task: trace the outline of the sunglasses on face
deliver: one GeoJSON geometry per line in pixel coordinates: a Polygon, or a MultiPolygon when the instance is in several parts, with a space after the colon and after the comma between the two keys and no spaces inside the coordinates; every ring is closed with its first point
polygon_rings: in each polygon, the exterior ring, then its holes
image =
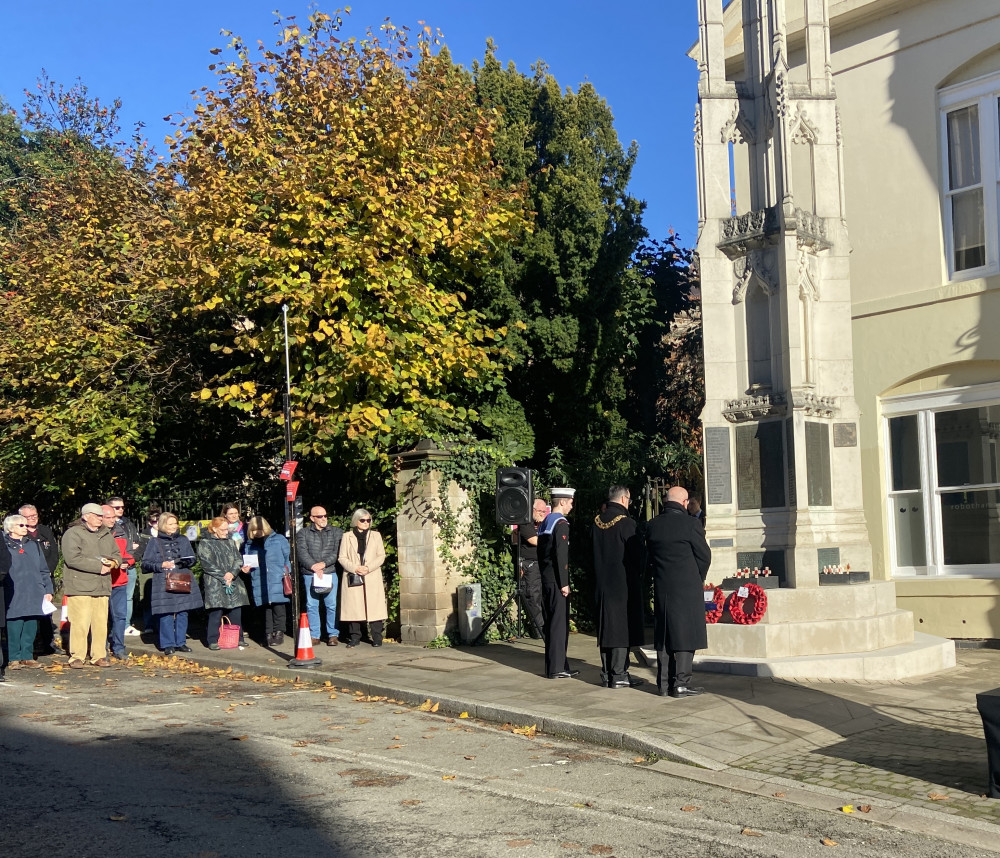
{"type": "Polygon", "coordinates": [[[326,519],[329,517],[326,515],[312,515],[311,517],[315,519],[326,519]]]}
{"type": "Polygon", "coordinates": [[[360,523],[369,523],[371,522],[371,518],[362,518],[357,521],[360,523]]]}

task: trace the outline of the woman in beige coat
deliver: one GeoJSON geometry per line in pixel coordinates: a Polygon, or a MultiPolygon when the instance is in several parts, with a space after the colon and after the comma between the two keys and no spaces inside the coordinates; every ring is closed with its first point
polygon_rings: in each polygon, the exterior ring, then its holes
{"type": "Polygon", "coordinates": [[[388,615],[384,584],[381,568],[385,560],[385,553],[381,535],[376,531],[371,530],[371,513],[364,509],[358,509],[353,513],[350,530],[342,537],[338,559],[343,571],[340,601],[340,619],[345,624],[348,637],[347,647],[357,646],[361,637],[361,623],[368,621],[372,646],[382,646],[384,625],[388,615]]]}

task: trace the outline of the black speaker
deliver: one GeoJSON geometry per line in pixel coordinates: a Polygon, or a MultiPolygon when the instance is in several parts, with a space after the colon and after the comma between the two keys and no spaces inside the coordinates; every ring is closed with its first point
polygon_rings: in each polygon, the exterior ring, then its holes
{"type": "Polygon", "coordinates": [[[533,502],[532,473],[530,469],[518,467],[498,468],[496,476],[496,515],[498,523],[509,525],[526,523],[530,521],[533,502]]]}

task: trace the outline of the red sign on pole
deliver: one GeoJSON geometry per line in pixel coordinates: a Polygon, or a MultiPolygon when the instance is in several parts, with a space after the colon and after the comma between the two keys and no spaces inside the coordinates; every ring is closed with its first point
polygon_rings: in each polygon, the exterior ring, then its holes
{"type": "Polygon", "coordinates": [[[286,461],[282,467],[279,477],[280,480],[285,481],[291,480],[292,477],[297,467],[298,461],[286,461]]]}
{"type": "Polygon", "coordinates": [[[289,481],[286,486],[286,501],[294,501],[296,498],[299,485],[299,481],[289,481]]]}

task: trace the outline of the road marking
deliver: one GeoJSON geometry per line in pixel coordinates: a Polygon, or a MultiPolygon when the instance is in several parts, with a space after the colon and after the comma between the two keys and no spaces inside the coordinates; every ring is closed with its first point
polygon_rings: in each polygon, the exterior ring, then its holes
{"type": "Polygon", "coordinates": [[[51,692],[46,692],[35,689],[22,686],[17,683],[12,683],[8,680],[0,685],[0,689],[11,691],[19,690],[43,696],[51,696],[58,699],[71,699],[66,695],[55,694],[51,692]]]}
{"type": "Polygon", "coordinates": [[[124,707],[117,707],[94,703],[88,703],[90,707],[120,712],[131,711],[140,708],[164,708],[170,706],[182,706],[187,704],[187,701],[181,701],[177,702],[148,704],[136,704],[124,707]]]}

